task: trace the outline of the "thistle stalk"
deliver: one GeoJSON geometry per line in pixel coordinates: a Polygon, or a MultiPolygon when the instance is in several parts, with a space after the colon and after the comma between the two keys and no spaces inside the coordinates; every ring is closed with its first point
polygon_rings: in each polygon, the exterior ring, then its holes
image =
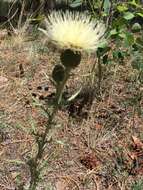
{"type": "Polygon", "coordinates": [[[98,49],[99,43],[103,40],[106,29],[105,25],[101,22],[93,20],[88,14],[84,13],[76,13],[68,11],[64,12],[60,11],[54,11],[49,14],[47,19],[45,19],[46,29],[38,29],[47,35],[49,41],[55,46],[60,49],[62,49],[61,58],[61,64],[57,64],[54,68],[52,73],[52,77],[56,85],[56,93],[55,102],[53,106],[52,112],[48,116],[48,121],[44,131],[42,135],[38,134],[35,134],[36,142],[38,146],[36,155],[27,162],[30,169],[31,179],[30,183],[29,190],[35,190],[39,181],[40,177],[40,161],[42,160],[45,148],[47,142],[46,138],[48,134],[50,129],[52,128],[54,119],[62,102],[62,97],[64,88],[67,81],[70,75],[71,70],[76,68],[80,64],[82,51],[89,52],[94,52],[98,49]]]}
{"type": "Polygon", "coordinates": [[[49,119],[47,125],[46,125],[44,133],[41,135],[36,136],[37,140],[38,148],[38,150],[35,156],[36,157],[31,158],[28,162],[29,167],[30,169],[31,179],[30,183],[29,190],[35,190],[39,181],[40,173],[39,171],[40,161],[41,160],[43,156],[46,143],[47,143],[46,138],[48,134],[50,129],[51,129],[53,125],[53,121],[58,110],[62,100],[62,96],[65,85],[70,75],[70,73],[71,69],[67,68],[65,71],[65,76],[62,82],[58,85],[57,84],[56,93],[56,97],[54,106],[52,112],[49,116],[49,119]]]}

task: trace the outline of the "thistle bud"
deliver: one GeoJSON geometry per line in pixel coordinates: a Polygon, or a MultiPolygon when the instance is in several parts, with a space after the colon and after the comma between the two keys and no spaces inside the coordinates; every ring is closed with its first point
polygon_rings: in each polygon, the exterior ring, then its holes
{"type": "Polygon", "coordinates": [[[52,73],[52,77],[57,84],[58,84],[64,80],[65,74],[65,69],[63,65],[59,64],[55,65],[55,66],[52,73]]]}
{"type": "Polygon", "coordinates": [[[67,68],[73,68],[77,67],[80,63],[81,59],[81,53],[76,51],[76,52],[70,49],[68,49],[64,50],[61,54],[61,57],[60,58],[63,65],[67,68]]]}

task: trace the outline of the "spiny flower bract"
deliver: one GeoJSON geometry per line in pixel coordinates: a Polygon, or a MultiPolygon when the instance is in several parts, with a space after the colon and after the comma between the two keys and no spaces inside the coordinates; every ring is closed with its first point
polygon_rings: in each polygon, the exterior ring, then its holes
{"type": "Polygon", "coordinates": [[[49,40],[56,45],[64,49],[69,48],[80,51],[84,50],[87,51],[95,51],[98,47],[99,43],[102,42],[104,34],[106,29],[104,24],[99,22],[99,21],[92,20],[90,16],[86,13],[75,12],[65,11],[67,12],[58,11],[54,11],[52,12],[51,12],[46,20],[46,29],[48,30],[39,29],[42,31],[47,35],[49,40]]]}

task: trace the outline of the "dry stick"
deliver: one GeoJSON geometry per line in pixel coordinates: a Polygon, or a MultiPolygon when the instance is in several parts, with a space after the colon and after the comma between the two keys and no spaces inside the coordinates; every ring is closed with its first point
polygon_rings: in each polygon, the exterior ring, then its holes
{"type": "Polygon", "coordinates": [[[91,71],[92,76],[91,74],[92,80],[92,84],[94,84],[95,80],[95,72],[97,61],[95,58],[91,71]]]}
{"type": "Polygon", "coordinates": [[[100,56],[98,58],[98,91],[100,95],[101,86],[102,76],[102,68],[100,56]]]}
{"type": "Polygon", "coordinates": [[[110,0],[111,6],[110,7],[109,14],[107,18],[106,23],[107,28],[108,30],[111,25],[112,25],[113,15],[113,2],[114,1],[110,0]]]}
{"type": "Polygon", "coordinates": [[[39,161],[42,159],[44,151],[45,146],[47,142],[46,139],[47,135],[52,127],[54,118],[59,108],[59,106],[61,102],[63,91],[65,85],[70,75],[69,75],[71,70],[69,69],[67,69],[65,73],[65,75],[64,80],[60,83],[62,84],[57,85],[56,94],[56,101],[52,112],[50,116],[44,132],[43,135],[39,136],[38,135],[37,141],[38,147],[38,151],[35,157],[31,158],[28,162],[27,164],[29,165],[31,177],[30,185],[29,190],[35,190],[39,181],[40,172],[38,170],[39,165],[39,161]]]}
{"type": "Polygon", "coordinates": [[[18,22],[18,26],[17,26],[19,30],[22,26],[22,19],[24,12],[25,5],[25,1],[23,1],[22,4],[22,6],[19,18],[18,22]]]}

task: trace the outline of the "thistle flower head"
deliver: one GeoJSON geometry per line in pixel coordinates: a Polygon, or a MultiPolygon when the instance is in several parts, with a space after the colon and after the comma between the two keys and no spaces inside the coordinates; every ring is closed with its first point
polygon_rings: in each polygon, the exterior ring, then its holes
{"type": "Polygon", "coordinates": [[[103,40],[105,31],[106,29],[104,24],[99,22],[99,21],[92,20],[90,16],[86,13],[72,12],[67,11],[65,12],[57,11],[53,11],[48,17],[46,20],[46,26],[47,30],[40,29],[48,36],[49,40],[56,45],[61,48],[66,49],[72,49],[78,51],[83,51],[81,50],[88,51],[95,51],[98,47],[99,43],[103,40]]]}

